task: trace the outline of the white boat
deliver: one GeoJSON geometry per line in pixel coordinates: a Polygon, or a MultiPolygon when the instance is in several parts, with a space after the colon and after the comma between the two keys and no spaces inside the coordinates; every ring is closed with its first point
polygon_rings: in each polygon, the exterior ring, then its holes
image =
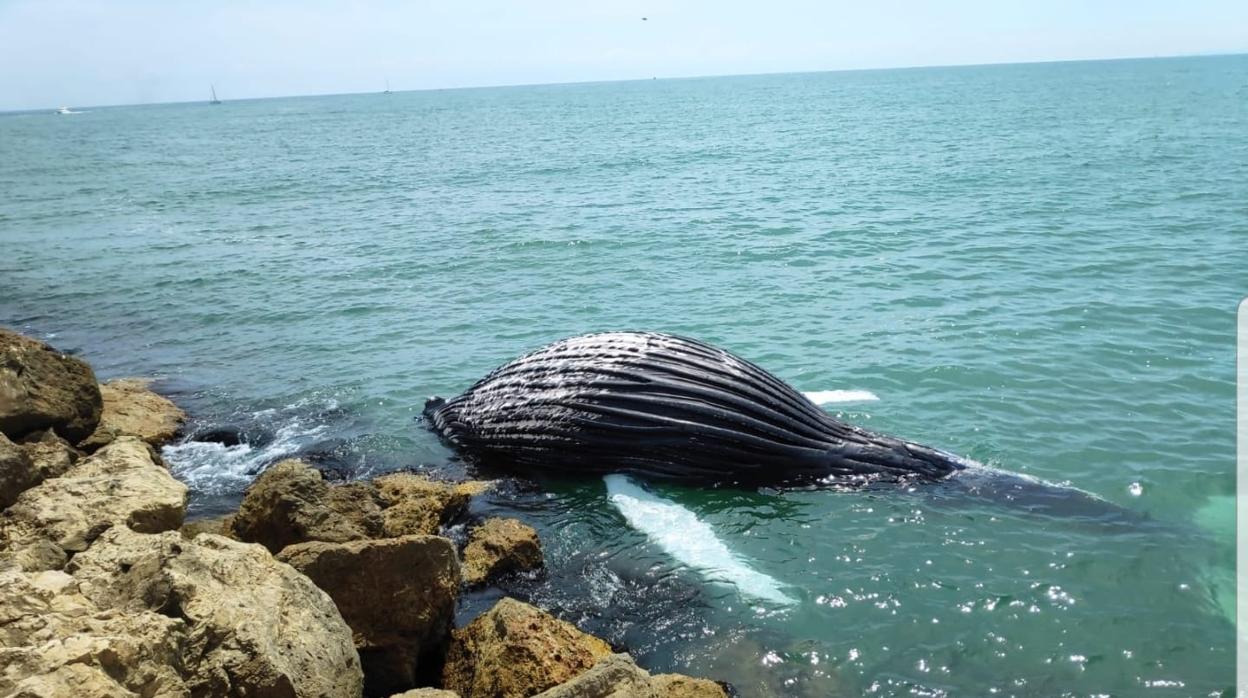
{"type": "Polygon", "coordinates": [[[57,109],[54,113],[60,115],[67,115],[76,113],[72,111],[67,107],[63,106],[57,109]]]}

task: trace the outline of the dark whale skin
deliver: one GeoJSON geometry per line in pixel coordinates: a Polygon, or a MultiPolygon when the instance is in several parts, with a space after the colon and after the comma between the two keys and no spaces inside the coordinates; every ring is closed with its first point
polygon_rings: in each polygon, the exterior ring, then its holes
{"type": "Polygon", "coordinates": [[[467,460],[487,467],[530,475],[598,475],[624,472],[646,478],[704,483],[760,485],[857,485],[880,481],[941,480],[963,467],[960,459],[946,452],[869,431],[833,418],[790,386],[749,361],[700,341],[668,334],[648,332],[608,332],[571,337],[553,343],[497,368],[462,394],[447,401],[433,398],[424,409],[430,427],[467,460]]]}

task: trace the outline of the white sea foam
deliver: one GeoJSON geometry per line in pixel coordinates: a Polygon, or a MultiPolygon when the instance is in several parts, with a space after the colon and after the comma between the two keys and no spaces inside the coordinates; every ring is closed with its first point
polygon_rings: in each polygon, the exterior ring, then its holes
{"type": "Polygon", "coordinates": [[[818,391],[804,392],[803,395],[816,404],[821,406],[830,404],[854,402],[878,401],[879,397],[870,391],[864,390],[828,390],[824,391],[818,391]]]}
{"type": "Polygon", "coordinates": [[[161,452],[174,475],[194,490],[208,494],[218,494],[242,491],[265,466],[295,453],[324,436],[328,428],[326,424],[313,422],[312,416],[302,414],[304,405],[300,403],[283,410],[262,410],[251,414],[254,419],[276,419],[271,440],[260,447],[244,443],[234,445],[190,440],[164,446],[161,452]]]}
{"type": "Polygon", "coordinates": [[[629,524],[643,533],[664,551],[680,562],[696,570],[710,581],[731,584],[746,596],[779,604],[791,604],[796,602],[782,591],[784,585],[777,580],[754,569],[726,546],[709,525],[698,519],[695,513],[675,503],[647,492],[623,475],[613,474],[604,477],[610,503],[618,509],[629,524]]]}

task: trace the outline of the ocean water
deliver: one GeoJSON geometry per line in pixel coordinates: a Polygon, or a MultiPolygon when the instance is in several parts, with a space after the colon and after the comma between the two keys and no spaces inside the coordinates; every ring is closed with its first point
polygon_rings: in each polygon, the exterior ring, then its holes
{"type": "Polygon", "coordinates": [[[102,377],[149,375],[191,411],[193,436],[166,451],[175,472],[193,487],[195,516],[224,511],[263,467],[284,455],[305,455],[340,479],[410,467],[459,476],[464,468],[418,422],[425,397],[456,394],[498,364],[564,335],[604,329],[655,329],[697,336],[759,363],[848,420],[1096,495],[1132,514],[1111,520],[1041,511],[940,487],[749,492],[654,486],[649,494],[751,571],[776,581],[792,604],[761,601],[675,557],[662,532],[633,527],[600,480],[506,483],[470,512],[516,516],[538,527],[547,548],[548,572],[464,597],[462,621],[505,592],[534,601],[632,651],[647,667],[727,678],[745,695],[1217,695],[1233,685],[1234,324],[1237,301],[1248,292],[1248,56],[807,74],[298,98],[0,115],[0,321],[87,357],[102,377]],[[231,428],[241,444],[205,443],[193,434],[231,428]]]}

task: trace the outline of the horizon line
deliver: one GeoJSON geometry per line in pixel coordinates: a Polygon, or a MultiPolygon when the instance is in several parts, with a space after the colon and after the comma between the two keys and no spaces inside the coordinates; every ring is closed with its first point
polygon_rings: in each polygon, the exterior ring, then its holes
{"type": "MultiPolygon", "coordinates": [[[[1197,53],[1084,58],[1068,58],[999,62],[960,63],[825,69],[661,76],[599,80],[575,80],[548,82],[532,82],[460,85],[445,87],[423,87],[399,90],[286,94],[220,99],[221,103],[289,99],[425,92],[611,84],[660,80],[687,80],[837,73],[849,73],[958,68],[995,67],[1095,62],[1131,61],[1248,56],[1247,50],[1240,50],[1197,53]]],[[[96,109],[209,103],[205,100],[185,100],[181,101],[72,105],[82,109],[96,109]]],[[[17,114],[59,109],[62,105],[13,109],[0,109],[0,115],[17,114]]]]}

